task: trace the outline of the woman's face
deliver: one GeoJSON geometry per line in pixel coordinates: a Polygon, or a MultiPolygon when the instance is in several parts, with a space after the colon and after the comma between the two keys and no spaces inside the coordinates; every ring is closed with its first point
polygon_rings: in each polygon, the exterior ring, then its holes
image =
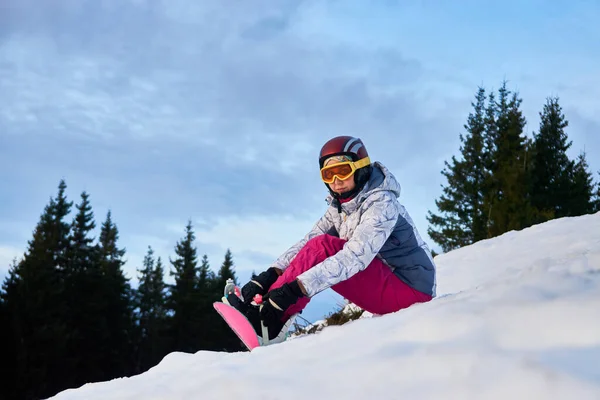
{"type": "MultiPolygon", "coordinates": [[[[352,190],[357,186],[354,181],[354,177],[353,175],[347,179],[343,181],[336,177],[333,183],[329,184],[329,186],[334,193],[340,194],[345,193],[352,190]]],[[[325,166],[337,163],[338,161],[331,159],[325,163],[325,166]]]]}

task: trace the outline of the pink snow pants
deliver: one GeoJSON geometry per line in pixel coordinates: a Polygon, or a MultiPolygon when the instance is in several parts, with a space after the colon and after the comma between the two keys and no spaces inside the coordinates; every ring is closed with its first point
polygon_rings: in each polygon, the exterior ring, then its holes
{"type": "MultiPolygon", "coordinates": [[[[397,311],[419,302],[426,302],[432,300],[431,296],[413,289],[393,274],[392,270],[379,259],[375,258],[365,269],[346,280],[338,283],[330,288],[362,309],[375,314],[385,314],[397,311]]],[[[272,286],[270,290],[277,288],[296,279],[299,275],[333,255],[342,249],[346,241],[330,235],[324,234],[309,240],[292,261],[284,272],[272,286]]],[[[311,299],[304,296],[286,310],[283,319],[287,320],[290,316],[304,309],[311,299]]]]}

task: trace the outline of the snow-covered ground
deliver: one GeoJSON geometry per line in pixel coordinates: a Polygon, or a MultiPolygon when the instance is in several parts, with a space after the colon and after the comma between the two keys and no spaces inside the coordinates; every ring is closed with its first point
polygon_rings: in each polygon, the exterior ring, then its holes
{"type": "Polygon", "coordinates": [[[318,334],[305,336],[248,353],[232,354],[202,351],[195,354],[172,353],[157,366],[142,375],[100,383],[92,383],[75,390],[68,390],[56,396],[57,400],[134,399],[242,399],[246,400],[291,399],[512,399],[600,399],[600,213],[594,215],[556,220],[469,246],[438,257],[438,297],[429,303],[416,305],[391,315],[357,320],[342,326],[328,327],[318,334]]]}

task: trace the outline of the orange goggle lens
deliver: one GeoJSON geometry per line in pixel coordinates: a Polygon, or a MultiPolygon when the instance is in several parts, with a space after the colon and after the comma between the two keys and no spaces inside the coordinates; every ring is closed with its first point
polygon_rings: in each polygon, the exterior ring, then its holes
{"type": "Polygon", "coordinates": [[[326,183],[333,183],[336,176],[339,180],[345,180],[351,177],[355,170],[349,163],[343,163],[341,164],[337,164],[326,167],[321,170],[321,174],[322,180],[326,183]]]}

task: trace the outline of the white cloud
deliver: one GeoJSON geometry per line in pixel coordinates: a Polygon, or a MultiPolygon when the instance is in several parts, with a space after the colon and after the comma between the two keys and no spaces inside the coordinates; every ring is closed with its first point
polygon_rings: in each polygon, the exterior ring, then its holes
{"type": "Polygon", "coordinates": [[[216,218],[215,222],[207,223],[200,223],[195,230],[197,241],[202,245],[212,245],[221,250],[216,252],[213,259],[220,260],[225,249],[229,248],[234,255],[237,271],[246,273],[253,270],[259,272],[267,268],[278,256],[303,237],[312,227],[319,216],[315,216],[312,220],[310,216],[302,217],[290,215],[250,215],[246,216],[224,215],[216,218]],[[260,257],[252,257],[256,254],[260,257]]]}
{"type": "Polygon", "coordinates": [[[215,244],[224,248],[228,247],[240,251],[259,252],[276,257],[304,236],[312,227],[316,220],[298,218],[291,215],[256,215],[252,216],[222,216],[217,218],[216,223],[207,228],[201,228],[196,232],[197,240],[204,243],[215,244]]]}
{"type": "MultiPolygon", "coordinates": [[[[0,44],[0,100],[7,104],[0,112],[0,124],[14,134],[65,136],[107,141],[129,138],[137,140],[167,140],[208,147],[230,165],[258,164],[266,168],[278,165],[280,171],[287,174],[306,164],[304,160],[326,139],[337,134],[379,133],[409,129],[426,133],[427,117],[417,111],[418,105],[412,99],[423,72],[418,61],[408,59],[394,49],[364,48],[325,37],[318,41],[302,28],[323,18],[335,18],[327,6],[313,7],[319,3],[288,1],[262,7],[239,4],[233,9],[218,2],[197,4],[187,1],[141,3],[85,2],[85,6],[76,7],[69,2],[58,1],[52,10],[45,6],[32,16],[26,12],[27,6],[14,4],[14,19],[31,26],[31,30],[14,29],[0,44]]],[[[412,153],[401,149],[406,158],[412,153]]]]}

